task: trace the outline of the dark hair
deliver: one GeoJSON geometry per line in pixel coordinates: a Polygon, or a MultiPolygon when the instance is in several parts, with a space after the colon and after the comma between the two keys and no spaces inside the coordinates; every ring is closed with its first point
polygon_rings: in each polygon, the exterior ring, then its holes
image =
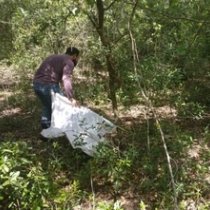
{"type": "Polygon", "coordinates": [[[65,54],[71,55],[75,55],[78,56],[80,52],[77,48],[73,47],[68,47],[66,50],[65,54]]]}

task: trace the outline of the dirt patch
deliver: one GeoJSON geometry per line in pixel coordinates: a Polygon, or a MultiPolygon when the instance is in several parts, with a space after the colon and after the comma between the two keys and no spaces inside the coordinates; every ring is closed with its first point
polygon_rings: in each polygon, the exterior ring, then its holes
{"type": "Polygon", "coordinates": [[[1,74],[0,81],[0,89],[7,89],[12,86],[16,84],[17,84],[18,79],[18,75],[15,73],[14,68],[15,67],[10,66],[10,67],[4,64],[1,64],[0,67],[0,76],[1,74]]]}

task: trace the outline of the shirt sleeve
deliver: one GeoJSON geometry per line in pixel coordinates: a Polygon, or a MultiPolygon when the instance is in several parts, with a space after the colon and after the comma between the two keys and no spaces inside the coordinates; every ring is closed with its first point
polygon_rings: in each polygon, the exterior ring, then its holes
{"type": "Polygon", "coordinates": [[[64,65],[62,78],[64,90],[66,95],[69,99],[73,98],[73,90],[72,85],[71,76],[73,72],[74,66],[73,62],[69,63],[68,62],[65,66],[64,65]]]}

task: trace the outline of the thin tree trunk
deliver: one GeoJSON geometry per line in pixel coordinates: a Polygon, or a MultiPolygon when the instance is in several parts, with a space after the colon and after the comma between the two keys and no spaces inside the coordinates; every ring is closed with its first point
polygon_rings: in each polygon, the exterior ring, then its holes
{"type": "MultiPolygon", "coordinates": [[[[141,84],[139,80],[138,81],[138,85],[144,99],[148,105],[148,107],[152,112],[155,119],[156,125],[158,130],[160,134],[161,139],[164,149],[167,161],[169,172],[171,180],[171,183],[173,191],[174,206],[174,210],[178,210],[177,196],[175,180],[174,181],[174,176],[171,163],[171,157],[170,157],[166,142],[165,136],[161,126],[160,121],[157,115],[153,105],[151,101],[148,97],[146,91],[143,89],[141,84]]],[[[139,61],[139,60],[136,43],[132,32],[131,25],[132,19],[133,17],[137,6],[138,0],[136,0],[135,4],[134,5],[131,17],[129,21],[128,22],[128,30],[131,42],[131,46],[133,55],[133,65],[136,76],[138,76],[137,69],[137,64],[139,61]]]]}
{"type": "MultiPolygon", "coordinates": [[[[104,17],[105,11],[109,8],[104,8],[104,5],[103,0],[98,0],[96,1],[97,13],[97,17],[87,14],[89,18],[97,32],[100,38],[101,42],[105,49],[105,52],[106,64],[109,77],[109,98],[111,99],[113,112],[116,117],[117,115],[117,103],[116,92],[117,76],[117,72],[114,66],[113,59],[113,57],[111,49],[112,41],[110,41],[107,35],[104,31],[104,17]]],[[[111,6],[114,2],[113,2],[109,7],[111,6]]]]}
{"type": "Polygon", "coordinates": [[[113,111],[116,117],[117,113],[117,107],[116,90],[116,85],[117,81],[116,70],[114,67],[112,56],[111,54],[107,54],[106,56],[106,60],[107,68],[109,75],[109,96],[112,102],[112,105],[113,111]]]}

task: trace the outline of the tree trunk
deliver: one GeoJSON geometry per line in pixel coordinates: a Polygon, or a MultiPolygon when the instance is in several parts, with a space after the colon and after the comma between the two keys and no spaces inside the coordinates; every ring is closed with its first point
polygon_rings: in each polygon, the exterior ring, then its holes
{"type": "Polygon", "coordinates": [[[114,112],[115,116],[117,115],[117,102],[116,93],[117,75],[116,70],[114,66],[113,60],[113,56],[111,51],[111,47],[112,43],[109,39],[107,35],[104,31],[104,18],[105,10],[103,0],[98,0],[96,1],[97,11],[97,17],[94,17],[94,18],[89,15],[87,16],[89,17],[99,36],[103,46],[105,47],[105,53],[107,70],[109,74],[109,98],[111,99],[113,112],[114,112]]]}
{"type": "Polygon", "coordinates": [[[117,107],[116,89],[116,81],[117,83],[116,74],[116,69],[114,68],[112,56],[111,54],[107,54],[106,57],[106,62],[107,68],[109,75],[109,96],[112,102],[112,106],[114,114],[116,115],[117,107]]]}

